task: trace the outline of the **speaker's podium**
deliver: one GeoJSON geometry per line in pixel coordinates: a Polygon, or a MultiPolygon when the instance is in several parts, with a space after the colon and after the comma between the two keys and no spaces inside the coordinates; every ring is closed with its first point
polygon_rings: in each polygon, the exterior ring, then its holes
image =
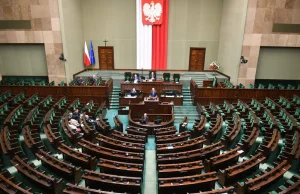
{"type": "Polygon", "coordinates": [[[160,102],[160,101],[159,97],[144,97],[144,101],[140,103],[130,103],[129,106],[129,124],[133,126],[147,128],[148,130],[148,134],[152,136],[154,128],[156,128],[172,126],[174,122],[174,118],[173,109],[174,103],[164,102],[160,102]],[[140,118],[144,115],[142,114],[147,113],[149,119],[148,123],[140,123],[140,118]]]}
{"type": "Polygon", "coordinates": [[[150,109],[147,109],[150,111],[147,113],[150,113],[154,111],[151,109],[157,108],[159,104],[159,98],[157,97],[144,97],[144,102],[146,107],[150,109]]]}

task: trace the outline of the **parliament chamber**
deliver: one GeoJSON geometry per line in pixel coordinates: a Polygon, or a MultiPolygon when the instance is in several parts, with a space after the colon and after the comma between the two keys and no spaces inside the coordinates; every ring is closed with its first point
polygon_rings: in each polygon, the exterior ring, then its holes
{"type": "MultiPolygon", "coordinates": [[[[299,193],[300,185],[299,167],[300,149],[300,90],[296,87],[292,89],[244,88],[232,85],[228,80],[219,82],[217,87],[199,87],[192,78],[189,83],[189,90],[184,90],[184,83],[158,81],[152,82],[121,82],[116,86],[113,79],[109,79],[102,85],[57,86],[29,85],[10,85],[6,82],[1,84],[1,130],[0,137],[1,151],[1,191],[5,193],[147,193],[145,189],[147,173],[152,173],[157,182],[157,192],[162,194],[167,193],[235,193],[239,194],[262,193],[299,193]],[[165,90],[180,92],[184,99],[183,104],[176,104],[172,99],[179,96],[171,96],[169,101],[161,101],[161,96],[165,90]],[[188,114],[176,119],[176,112],[186,106],[195,107],[197,118],[192,120],[188,114]],[[140,93],[136,96],[128,96],[129,101],[120,102],[133,87],[140,93]],[[113,100],[113,94],[119,98],[119,109],[110,107],[113,100]],[[153,152],[154,168],[149,167],[149,151],[153,152]],[[143,123],[140,118],[147,113],[147,122],[143,123]],[[157,91],[156,97],[151,97],[152,87],[157,91]],[[186,102],[187,92],[191,102],[186,102]]],[[[173,95],[172,92],[165,95],[173,95]]]]}
{"type": "Polygon", "coordinates": [[[205,194],[300,194],[300,0],[0,0],[0,194],[205,194]]]}

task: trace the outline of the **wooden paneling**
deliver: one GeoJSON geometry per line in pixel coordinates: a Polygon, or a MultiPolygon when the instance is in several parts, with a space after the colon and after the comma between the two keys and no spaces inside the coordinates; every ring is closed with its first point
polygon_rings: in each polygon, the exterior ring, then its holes
{"type": "Polygon", "coordinates": [[[282,97],[290,98],[294,96],[292,95],[300,95],[300,90],[290,90],[268,89],[253,89],[221,88],[209,88],[197,87],[197,86],[193,80],[191,80],[190,87],[190,88],[192,95],[192,99],[195,101],[192,103],[196,104],[198,102],[203,105],[204,104],[209,104],[210,102],[217,103],[223,103],[225,99],[226,100],[230,102],[234,102],[238,100],[238,99],[245,100],[251,100],[252,98],[259,99],[263,99],[267,97],[272,98],[279,98],[279,96],[284,96],[282,97]]]}
{"type": "Polygon", "coordinates": [[[22,93],[22,92],[29,96],[30,96],[37,93],[40,96],[46,96],[50,95],[56,98],[63,97],[61,96],[66,96],[68,99],[73,100],[79,97],[81,102],[88,102],[93,99],[95,103],[101,103],[106,100],[106,104],[108,108],[109,106],[109,95],[112,89],[112,79],[107,86],[52,86],[1,86],[0,88],[0,92],[4,92],[9,90],[14,94],[22,93]]]}

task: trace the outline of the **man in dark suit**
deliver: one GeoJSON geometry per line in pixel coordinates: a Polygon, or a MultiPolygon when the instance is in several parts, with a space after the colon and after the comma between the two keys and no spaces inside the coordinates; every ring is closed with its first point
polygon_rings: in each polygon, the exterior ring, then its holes
{"type": "Polygon", "coordinates": [[[153,72],[149,73],[149,80],[155,81],[156,79],[156,73],[152,71],[153,72]]]}
{"type": "Polygon", "coordinates": [[[96,129],[97,127],[97,121],[92,119],[87,115],[85,115],[85,119],[87,123],[95,127],[96,129]]]}
{"type": "Polygon", "coordinates": [[[95,75],[93,75],[90,79],[90,83],[92,83],[92,85],[96,84],[97,80],[95,75]]]}
{"type": "Polygon", "coordinates": [[[150,97],[157,97],[157,92],[153,87],[152,90],[150,92],[150,97]]]}
{"type": "Polygon", "coordinates": [[[136,96],[137,94],[137,92],[134,87],[130,92],[131,97],[132,96],[136,96]]]}
{"type": "Polygon", "coordinates": [[[81,85],[84,81],[82,77],[79,77],[77,80],[77,84],[80,85],[81,85]]]}
{"type": "Polygon", "coordinates": [[[147,115],[145,112],[141,119],[141,123],[145,124],[148,123],[148,119],[149,120],[147,115]]]}
{"type": "Polygon", "coordinates": [[[73,112],[72,117],[72,119],[74,119],[78,121],[79,119],[80,114],[78,109],[77,109],[73,112]]]}

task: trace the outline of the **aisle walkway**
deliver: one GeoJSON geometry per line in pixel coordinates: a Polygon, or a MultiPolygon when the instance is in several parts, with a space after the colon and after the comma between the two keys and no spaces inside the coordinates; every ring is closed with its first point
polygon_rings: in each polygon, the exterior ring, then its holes
{"type": "Polygon", "coordinates": [[[174,123],[174,127],[175,125],[178,131],[179,129],[179,124],[181,123],[185,116],[187,116],[189,120],[189,123],[187,127],[189,129],[191,129],[194,123],[194,120],[199,118],[198,113],[196,109],[196,106],[193,106],[191,97],[190,88],[184,85],[182,93],[183,95],[183,106],[174,106],[174,114],[175,118],[174,123]]]}
{"type": "Polygon", "coordinates": [[[148,141],[146,145],[145,156],[144,168],[143,194],[156,194],[158,193],[157,182],[158,182],[156,166],[156,152],[155,148],[156,146],[154,137],[148,137],[148,141]]]}

